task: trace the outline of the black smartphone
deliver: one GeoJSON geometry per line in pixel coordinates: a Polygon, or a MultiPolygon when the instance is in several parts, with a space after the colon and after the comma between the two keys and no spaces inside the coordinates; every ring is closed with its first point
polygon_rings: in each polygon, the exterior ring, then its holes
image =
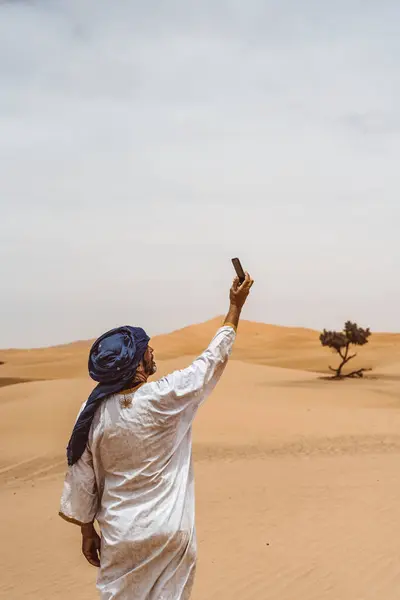
{"type": "Polygon", "coordinates": [[[244,282],[245,278],[245,273],[242,267],[240,260],[237,258],[233,258],[232,261],[235,270],[237,275],[239,278],[239,283],[241,284],[244,282]]]}

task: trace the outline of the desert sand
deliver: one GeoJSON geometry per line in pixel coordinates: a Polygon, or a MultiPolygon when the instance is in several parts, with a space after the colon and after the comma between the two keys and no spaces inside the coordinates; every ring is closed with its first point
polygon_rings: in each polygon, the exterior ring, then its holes
{"type": "MultiPolygon", "coordinates": [[[[194,431],[199,562],[193,600],[397,600],[400,596],[400,525],[398,468],[400,456],[400,335],[375,333],[354,364],[374,369],[364,380],[328,381],[320,377],[337,359],[319,345],[318,332],[242,321],[232,359],[219,386],[199,412],[194,431]]],[[[87,353],[91,342],[81,342],[45,349],[0,351],[0,440],[0,533],[0,599],[85,600],[98,598],[95,586],[96,571],[80,555],[80,529],[63,521],[56,515],[66,466],[65,447],[78,409],[93,386],[86,373],[87,353]]],[[[206,345],[221,322],[220,318],[153,339],[160,374],[186,366],[206,345]]]]}

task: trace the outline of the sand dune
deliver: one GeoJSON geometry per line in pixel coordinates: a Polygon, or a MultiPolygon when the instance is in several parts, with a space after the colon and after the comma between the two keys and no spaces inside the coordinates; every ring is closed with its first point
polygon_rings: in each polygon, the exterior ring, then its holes
{"type": "MultiPolygon", "coordinates": [[[[309,329],[284,327],[251,322],[243,320],[240,325],[240,332],[234,350],[233,358],[244,362],[302,370],[320,372],[328,372],[328,365],[337,362],[336,356],[320,345],[318,338],[319,332],[309,329]]],[[[0,366],[0,378],[47,379],[62,379],[74,377],[85,377],[87,373],[87,355],[92,341],[82,341],[54,347],[30,350],[0,350],[0,358],[5,364],[0,366]]],[[[162,361],[176,359],[186,356],[196,356],[203,350],[222,321],[222,316],[202,324],[189,326],[166,335],[155,336],[152,340],[158,359],[162,361]]],[[[374,333],[369,343],[359,351],[359,356],[353,361],[354,366],[377,367],[392,363],[400,364],[400,334],[374,333]]]]}
{"type": "MultiPolygon", "coordinates": [[[[273,600],[397,600],[400,594],[399,543],[396,533],[400,528],[398,509],[399,485],[397,475],[400,445],[400,335],[378,334],[360,352],[361,364],[374,367],[373,377],[358,381],[333,382],[320,379],[315,371],[324,370],[332,357],[319,346],[317,332],[242,322],[234,355],[216,392],[200,410],[195,426],[195,446],[198,531],[200,556],[194,599],[227,600],[231,598],[273,600]]],[[[0,599],[69,599],[72,593],[78,600],[96,599],[95,572],[80,556],[78,529],[59,520],[57,511],[65,464],[65,448],[76,413],[93,386],[86,374],[88,341],[54,348],[26,351],[11,350],[0,353],[0,373],[4,378],[33,380],[0,387],[0,486],[2,543],[0,547],[0,599]]],[[[159,356],[159,375],[184,366],[206,346],[220,319],[155,338],[154,344],[159,356]]]]}

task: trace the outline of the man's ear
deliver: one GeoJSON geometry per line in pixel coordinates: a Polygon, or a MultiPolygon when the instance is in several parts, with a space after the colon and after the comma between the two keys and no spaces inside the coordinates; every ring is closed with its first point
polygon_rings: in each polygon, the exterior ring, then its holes
{"type": "Polygon", "coordinates": [[[141,360],[136,370],[136,373],[144,373],[144,367],[143,360],[141,360]]]}

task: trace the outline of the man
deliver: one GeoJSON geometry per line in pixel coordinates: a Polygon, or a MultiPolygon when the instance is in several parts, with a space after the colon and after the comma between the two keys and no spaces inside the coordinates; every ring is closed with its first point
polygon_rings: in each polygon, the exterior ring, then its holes
{"type": "Polygon", "coordinates": [[[200,405],[212,391],[222,375],[232,349],[241,312],[253,282],[247,273],[242,285],[235,278],[230,293],[230,306],[226,319],[206,350],[187,368],[173,373],[155,382],[147,383],[148,377],[156,372],[152,348],[148,344],[149,338],[141,328],[123,327],[104,334],[94,344],[89,355],[89,371],[92,378],[99,382],[80,412],[68,446],[68,468],[61,501],[60,516],[81,526],[83,553],[91,565],[100,567],[97,584],[102,600],[188,600],[192,588],[196,562],[196,540],[194,518],[194,481],[192,465],[192,423],[200,405]],[[101,532],[101,541],[93,525],[96,519],[101,532]]]}

